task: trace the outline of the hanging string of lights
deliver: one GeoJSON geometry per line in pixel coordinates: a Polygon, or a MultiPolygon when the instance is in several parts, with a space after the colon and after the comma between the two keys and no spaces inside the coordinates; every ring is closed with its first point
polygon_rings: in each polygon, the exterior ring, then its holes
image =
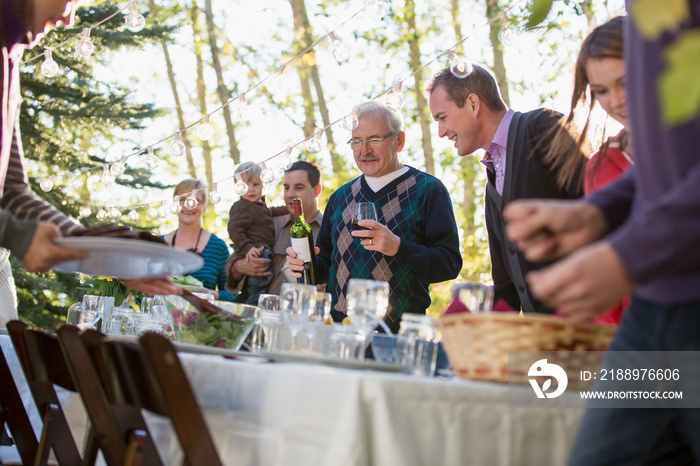
{"type": "MultiPolygon", "coordinates": [[[[67,172],[64,177],[73,189],[78,189],[83,185],[80,174],[102,169],[101,181],[106,187],[112,184],[125,172],[127,160],[131,157],[146,153],[146,166],[150,169],[156,168],[160,161],[153,148],[173,138],[169,148],[171,156],[180,157],[187,152],[180,134],[197,126],[195,133],[200,140],[207,141],[213,137],[214,131],[210,121],[212,115],[235,103],[237,117],[242,120],[248,104],[247,95],[251,95],[255,89],[263,85],[270,89],[278,88],[287,67],[315,48],[323,39],[330,38],[333,56],[340,64],[351,58],[351,48],[337,38],[336,31],[362,13],[372,21],[379,21],[386,12],[386,0],[366,0],[363,7],[337,26],[281,65],[272,73],[259,81],[247,90],[232,98],[201,118],[143,149],[139,149],[114,162],[97,167],[83,167],[72,172],[67,172]]],[[[411,78],[443,57],[449,60],[451,72],[458,78],[465,78],[472,70],[471,60],[456,55],[453,51],[476,33],[496,20],[500,20],[503,27],[508,27],[507,12],[526,0],[518,1],[447,49],[437,53],[434,58],[378,94],[372,100],[383,98],[388,105],[400,110],[403,105],[403,82],[411,78]]],[[[51,56],[51,51],[77,39],[76,53],[88,59],[94,49],[89,32],[128,8],[129,12],[125,19],[126,27],[134,33],[145,28],[145,18],[138,11],[136,1],[132,0],[124,7],[89,28],[84,28],[81,33],[38,55],[22,62],[24,64],[45,56],[41,69],[45,77],[52,77],[59,73],[58,66],[51,56]]],[[[358,126],[357,114],[348,113],[325,126],[316,129],[313,134],[291,145],[258,163],[262,170],[260,180],[267,184],[274,181],[275,175],[267,164],[277,158],[277,167],[284,172],[293,164],[292,155],[294,148],[303,146],[309,152],[315,154],[321,152],[323,145],[322,136],[325,131],[337,123],[342,130],[351,131],[358,126]]],[[[168,209],[168,201],[162,200],[119,207],[92,206],[98,209],[96,216],[100,220],[119,219],[124,211],[128,210],[127,218],[133,223],[139,219],[138,209],[146,208],[148,217],[152,219],[166,217],[168,212],[176,214],[182,209],[178,196],[174,196],[168,209]]],[[[209,189],[209,199],[214,205],[222,199],[216,185],[231,179],[235,180],[234,193],[244,195],[248,188],[241,178],[241,172],[216,181],[203,189],[209,189]]],[[[43,178],[38,178],[40,187],[43,191],[51,191],[57,178],[56,174],[43,178]]],[[[185,208],[194,208],[197,202],[195,189],[183,203],[185,208]]],[[[88,217],[92,212],[90,206],[83,206],[79,213],[81,217],[88,217]]]]}

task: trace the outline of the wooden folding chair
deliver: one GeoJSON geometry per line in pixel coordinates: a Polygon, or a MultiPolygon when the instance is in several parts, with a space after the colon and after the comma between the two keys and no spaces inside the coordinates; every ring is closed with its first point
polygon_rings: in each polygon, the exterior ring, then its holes
{"type": "Polygon", "coordinates": [[[54,385],[76,392],[77,388],[74,384],[56,336],[30,327],[22,321],[9,321],[7,328],[26,377],[27,382],[43,422],[42,432],[34,457],[31,461],[23,460],[26,464],[43,465],[47,463],[49,452],[53,450],[59,465],[71,465],[94,464],[97,452],[94,436],[90,435],[82,458],[73,438],[55,390],[54,385]]]}
{"type": "MultiPolygon", "coordinates": [[[[173,425],[185,454],[186,461],[191,465],[210,465],[217,466],[222,464],[211,436],[185,372],[180,362],[174,347],[165,337],[154,333],[146,333],[140,339],[142,352],[145,357],[150,374],[155,378],[155,384],[166,404],[173,425]]],[[[145,379],[146,374],[139,375],[145,379]]]]}
{"type": "Polygon", "coordinates": [[[33,464],[36,457],[39,445],[10,369],[4,354],[0,350],[0,377],[2,389],[0,391],[0,429],[5,429],[6,424],[8,428],[21,459],[24,464],[33,464]]]}
{"type": "MultiPolygon", "coordinates": [[[[128,375],[129,367],[122,367],[121,361],[115,361],[109,347],[107,338],[102,334],[94,330],[81,331],[75,327],[65,325],[58,328],[58,336],[91,421],[99,435],[99,441],[105,460],[109,466],[134,465],[158,465],[162,464],[141,413],[141,402],[134,397],[134,392],[139,393],[140,387],[127,386],[125,379],[128,375]]],[[[142,384],[149,385],[143,380],[142,384]]]]}

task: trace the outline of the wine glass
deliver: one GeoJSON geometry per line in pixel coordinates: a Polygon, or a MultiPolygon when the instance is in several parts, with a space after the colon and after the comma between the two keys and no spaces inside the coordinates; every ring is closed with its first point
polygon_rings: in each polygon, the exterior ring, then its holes
{"type": "Polygon", "coordinates": [[[101,319],[104,311],[104,301],[102,296],[92,295],[85,295],[82,300],[83,314],[85,323],[94,328],[96,327],[96,323],[101,319]]]}
{"type": "Polygon", "coordinates": [[[316,286],[290,283],[284,283],[281,288],[280,299],[280,305],[285,323],[290,332],[291,336],[292,346],[291,350],[296,352],[296,337],[298,333],[309,320],[312,313],[315,309],[314,302],[314,297],[317,291],[316,286]]]}
{"type": "Polygon", "coordinates": [[[353,212],[352,216],[351,225],[352,230],[366,230],[370,228],[359,226],[358,222],[361,220],[370,220],[377,221],[377,214],[374,203],[370,202],[357,202],[356,208],[353,212]]]}
{"type": "Polygon", "coordinates": [[[357,279],[350,279],[348,283],[347,296],[347,314],[350,318],[352,325],[356,327],[363,339],[360,358],[363,359],[369,336],[374,330],[380,321],[386,313],[389,299],[390,288],[387,282],[373,280],[357,279]]]}
{"type": "Polygon", "coordinates": [[[313,303],[314,308],[312,312],[308,323],[303,327],[309,341],[309,351],[313,351],[313,345],[314,337],[318,330],[324,326],[330,314],[332,299],[331,294],[317,291],[314,298],[313,303]]]}

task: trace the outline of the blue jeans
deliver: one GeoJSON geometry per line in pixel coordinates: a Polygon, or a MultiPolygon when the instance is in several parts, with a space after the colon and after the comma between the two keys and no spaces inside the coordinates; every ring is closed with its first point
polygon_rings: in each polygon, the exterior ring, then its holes
{"type": "MultiPolygon", "coordinates": [[[[246,304],[255,305],[257,307],[259,295],[267,292],[274,276],[274,274],[270,261],[270,266],[268,269],[271,275],[262,277],[252,276],[248,276],[246,279],[248,297],[247,295],[246,304]]],[[[273,253],[269,248],[265,247],[261,253],[260,258],[272,260],[273,253]]]]}
{"type": "MultiPolygon", "coordinates": [[[[695,464],[700,458],[700,409],[640,408],[589,408],[584,413],[570,459],[570,464],[575,466],[643,464],[659,464],[668,465],[695,464]]],[[[609,351],[700,351],[700,303],[669,306],[655,303],[635,297],[625,315],[609,351]]],[[[698,396],[697,380],[690,377],[684,378],[682,374],[674,390],[682,390],[685,394],[698,396]]]]}

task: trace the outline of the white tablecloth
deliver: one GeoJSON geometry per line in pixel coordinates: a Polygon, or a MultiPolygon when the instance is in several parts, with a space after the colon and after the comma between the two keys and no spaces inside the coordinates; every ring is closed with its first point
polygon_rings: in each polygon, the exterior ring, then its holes
{"type": "MultiPolygon", "coordinates": [[[[339,465],[429,465],[562,465],[566,462],[582,411],[580,407],[570,408],[565,396],[552,401],[551,408],[511,408],[508,404],[508,385],[470,381],[423,378],[401,374],[290,363],[258,363],[237,361],[209,355],[181,354],[181,359],[203,411],[221,458],[228,465],[339,465]]],[[[167,464],[179,464],[181,460],[179,444],[168,423],[159,418],[148,417],[149,427],[167,464]]],[[[69,418],[74,421],[83,417],[83,424],[74,428],[74,435],[79,437],[84,431],[84,415],[80,401],[65,394],[69,418]]],[[[8,337],[0,336],[4,353],[12,350],[8,337]]],[[[529,386],[510,390],[529,390],[529,386]]],[[[28,400],[28,391],[22,394],[28,400]]]]}

